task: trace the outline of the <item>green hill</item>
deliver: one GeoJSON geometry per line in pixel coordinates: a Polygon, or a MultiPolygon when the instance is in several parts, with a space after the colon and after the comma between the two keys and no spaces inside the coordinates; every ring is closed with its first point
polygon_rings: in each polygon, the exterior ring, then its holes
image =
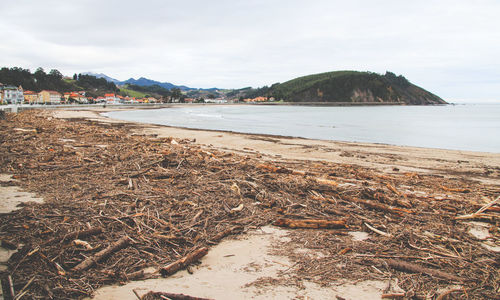
{"type": "Polygon", "coordinates": [[[437,96],[411,83],[403,76],[396,76],[394,73],[388,72],[384,75],[369,72],[347,71],[332,72],[317,74],[301,77],[279,84],[275,84],[268,88],[264,87],[261,91],[263,96],[273,97],[277,100],[283,100],[291,102],[339,102],[372,103],[376,102],[385,103],[396,103],[420,105],[431,104],[447,104],[444,100],[437,96]]]}

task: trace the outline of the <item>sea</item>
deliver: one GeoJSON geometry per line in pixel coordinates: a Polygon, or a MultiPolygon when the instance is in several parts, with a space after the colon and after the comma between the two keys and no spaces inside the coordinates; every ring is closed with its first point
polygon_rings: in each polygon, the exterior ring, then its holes
{"type": "Polygon", "coordinates": [[[130,121],[189,128],[219,130],[246,133],[264,134],[326,140],[375,143],[445,149],[500,153],[500,100],[499,103],[472,103],[431,106],[359,106],[345,107],[323,106],[253,105],[189,105],[153,110],[117,111],[106,113],[108,117],[130,121]]]}

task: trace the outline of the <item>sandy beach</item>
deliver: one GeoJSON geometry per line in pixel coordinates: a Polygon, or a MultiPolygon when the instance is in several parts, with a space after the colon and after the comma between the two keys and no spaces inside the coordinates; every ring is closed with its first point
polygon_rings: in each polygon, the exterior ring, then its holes
{"type": "Polygon", "coordinates": [[[339,299],[384,298],[446,299],[452,297],[493,298],[500,290],[498,273],[499,237],[500,154],[318,140],[190,129],[125,122],[99,115],[111,108],[86,110],[34,111],[8,115],[8,119],[0,122],[2,129],[1,190],[19,193],[21,206],[0,212],[1,245],[8,245],[10,260],[1,262],[0,274],[5,299],[23,293],[31,297],[118,299],[159,299],[184,295],[209,299],[275,298],[286,299],[339,299]]]}
{"type": "MultiPolygon", "coordinates": [[[[197,144],[213,146],[218,149],[245,154],[263,155],[263,159],[279,160],[284,159],[322,161],[356,165],[372,168],[388,173],[393,173],[395,168],[403,172],[425,172],[447,176],[461,176],[494,184],[500,184],[500,153],[493,153],[424,148],[378,144],[317,140],[298,138],[216,131],[189,129],[139,123],[134,123],[135,133],[157,135],[161,137],[174,137],[184,139],[195,139],[197,144]]],[[[100,114],[111,110],[108,109],[78,110],[60,110],[53,113],[54,117],[67,119],[82,118],[107,123],[124,123],[124,121],[108,118],[100,114]]]]}

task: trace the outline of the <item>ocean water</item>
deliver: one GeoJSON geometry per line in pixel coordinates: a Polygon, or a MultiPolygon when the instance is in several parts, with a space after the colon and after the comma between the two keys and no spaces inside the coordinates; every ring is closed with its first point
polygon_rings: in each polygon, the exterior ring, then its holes
{"type": "Polygon", "coordinates": [[[377,143],[434,148],[500,153],[500,104],[460,104],[458,105],[430,106],[372,106],[338,107],[284,106],[243,105],[223,105],[183,106],[154,110],[120,111],[106,113],[110,117],[130,121],[199,129],[206,129],[300,137],[315,139],[377,143]]]}

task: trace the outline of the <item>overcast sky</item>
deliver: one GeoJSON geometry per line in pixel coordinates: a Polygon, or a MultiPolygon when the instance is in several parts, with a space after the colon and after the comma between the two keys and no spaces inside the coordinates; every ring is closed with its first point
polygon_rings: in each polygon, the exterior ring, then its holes
{"type": "Polygon", "coordinates": [[[383,73],[387,70],[404,75],[412,82],[448,100],[463,99],[500,99],[500,0],[472,0],[411,1],[399,0],[303,0],[212,0],[157,1],[151,0],[131,1],[81,0],[77,1],[15,0],[0,0],[0,66],[29,68],[32,72],[41,65],[46,71],[57,69],[66,75],[89,71],[103,73],[120,80],[142,77],[195,87],[241,88],[247,86],[257,87],[285,81],[299,76],[336,70],[356,70],[383,73]]]}

